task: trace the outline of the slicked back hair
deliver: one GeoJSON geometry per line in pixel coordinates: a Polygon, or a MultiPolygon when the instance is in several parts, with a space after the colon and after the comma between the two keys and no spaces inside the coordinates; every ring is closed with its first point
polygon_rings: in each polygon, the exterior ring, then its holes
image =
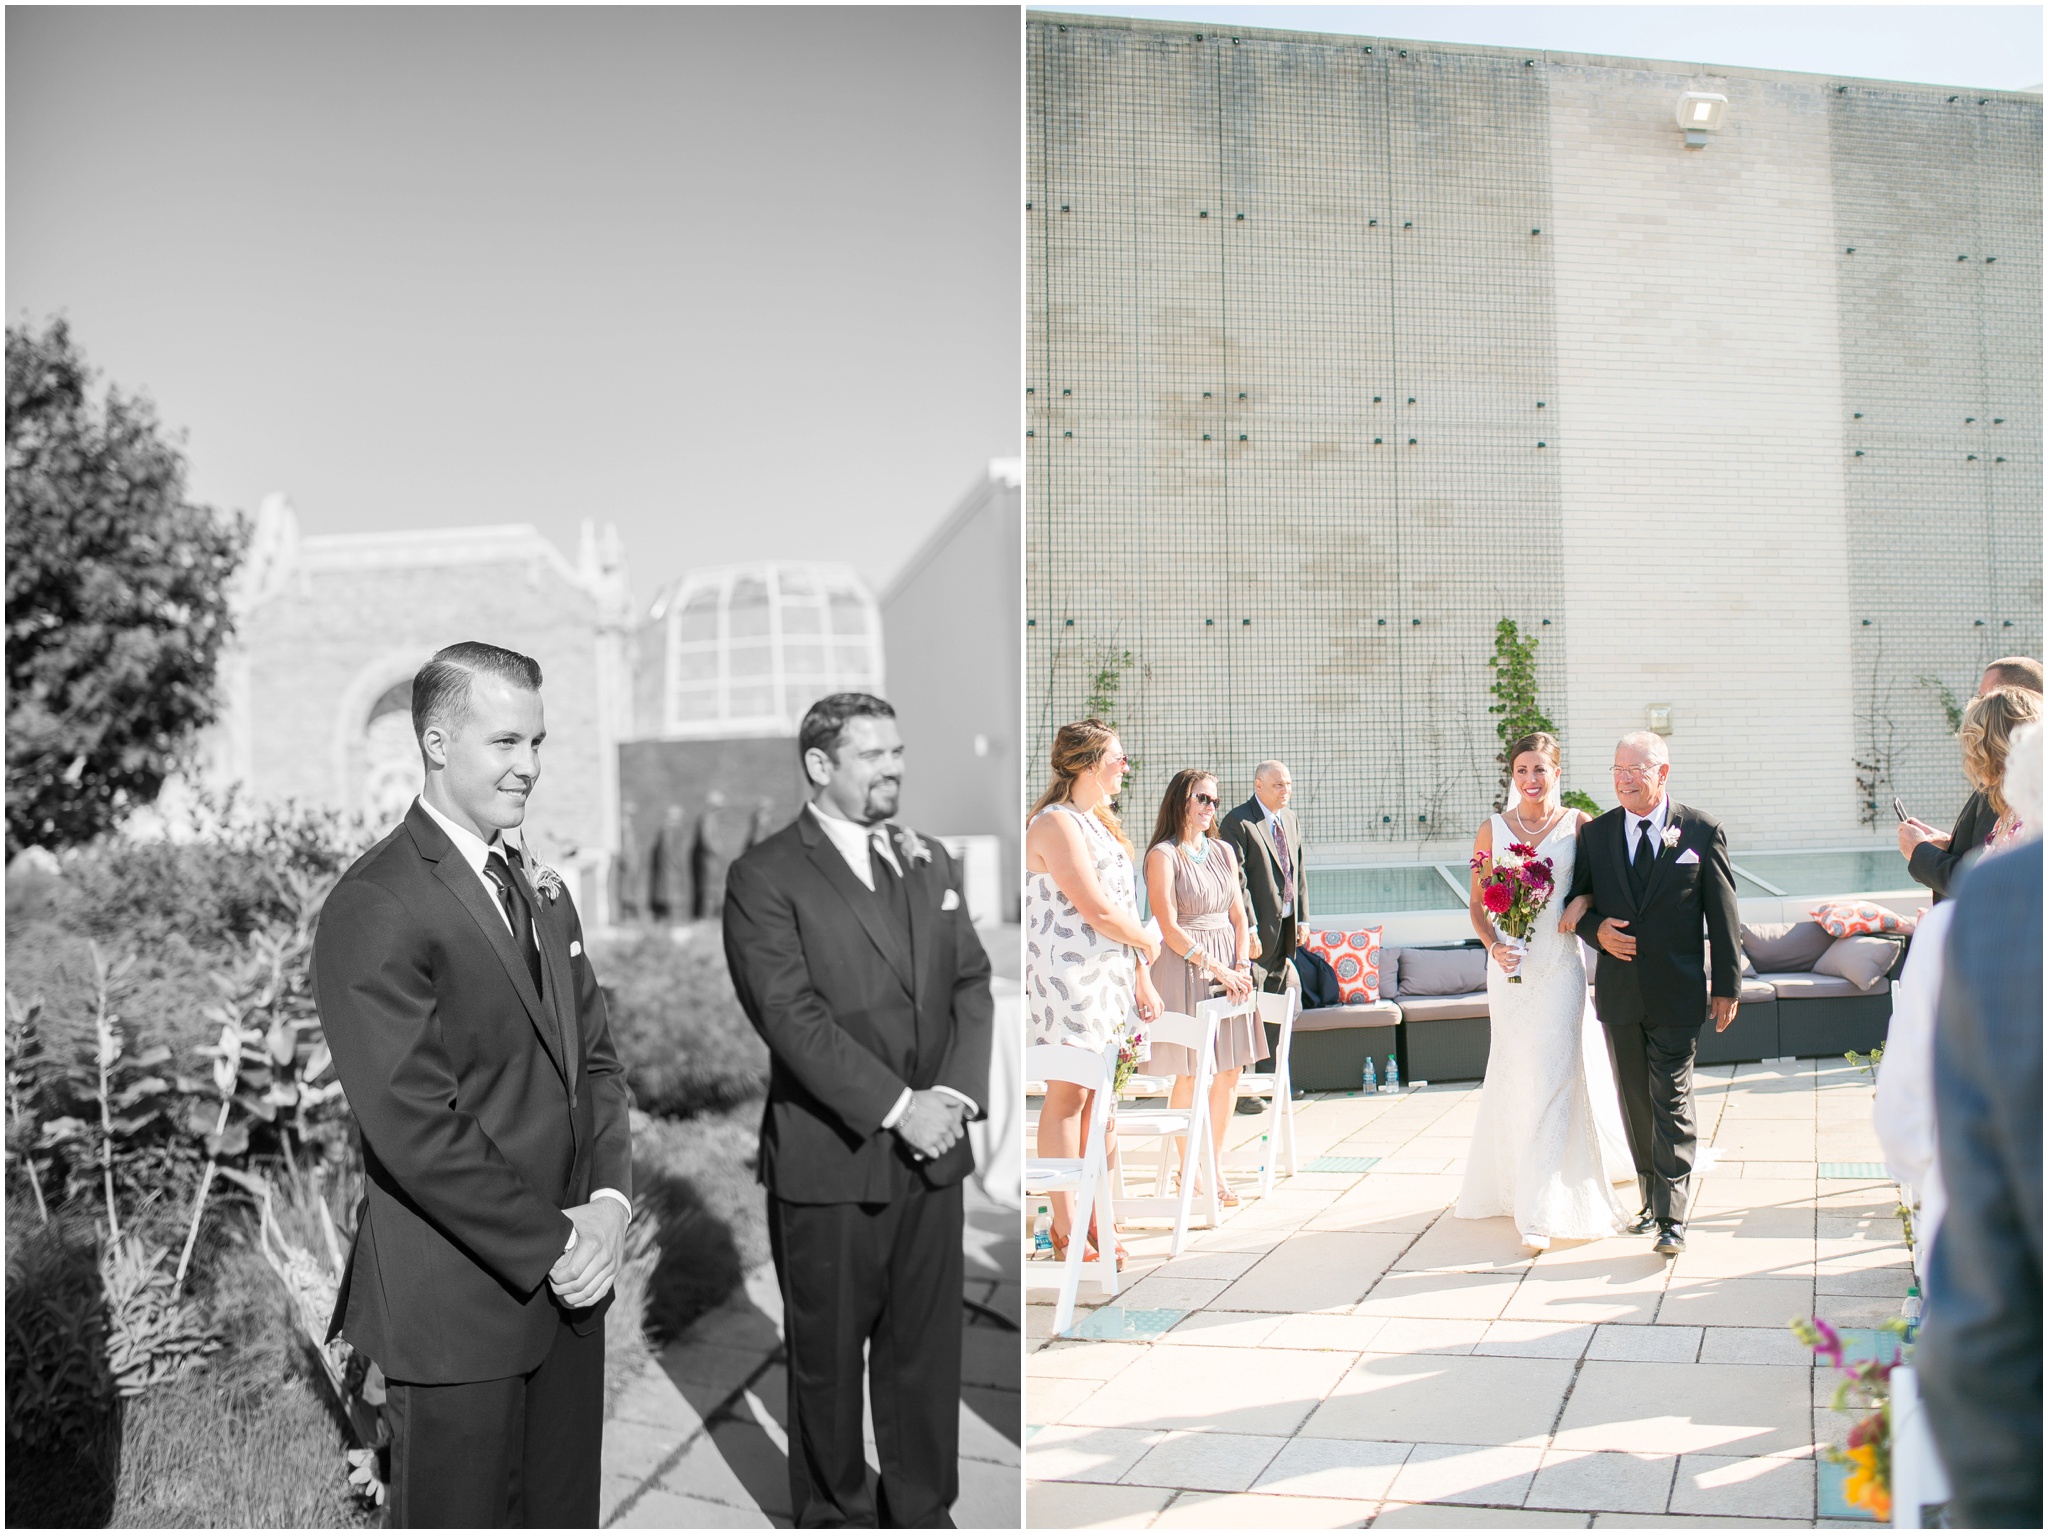
{"type": "Polygon", "coordinates": [[[798,733],[799,761],[803,761],[811,749],[820,749],[835,763],[845,726],[852,718],[863,717],[894,719],[896,715],[892,705],[882,698],[865,693],[849,692],[828,695],[815,702],[806,713],[798,733]]]}
{"type": "Polygon", "coordinates": [[[442,648],[415,675],[412,692],[412,722],[417,741],[432,724],[453,727],[468,717],[473,681],[479,675],[493,676],[526,690],[538,692],[543,682],[540,665],[528,656],[483,642],[466,641],[442,648]]]}

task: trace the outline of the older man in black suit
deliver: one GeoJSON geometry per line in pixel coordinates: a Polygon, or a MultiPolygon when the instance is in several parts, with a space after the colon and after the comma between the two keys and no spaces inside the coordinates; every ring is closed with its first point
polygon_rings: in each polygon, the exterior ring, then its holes
{"type": "Polygon", "coordinates": [[[1592,932],[1601,951],[1595,976],[1595,1005],[1609,1045],[1643,1203],[1631,1232],[1658,1231],[1655,1250],[1669,1257],[1682,1252],[1696,1142],[1691,1083],[1699,1034],[1710,1013],[1718,1031],[1725,1031],[1736,1015],[1739,993],[1739,916],[1724,831],[1714,817],[1671,800],[1665,790],[1670,769],[1667,747],[1657,735],[1634,731],[1617,742],[1612,772],[1618,807],[1582,824],[1570,896],[1590,895],[1592,908],[1577,919],[1580,933],[1592,932]]]}
{"type": "Polygon", "coordinates": [[[1298,982],[1289,960],[1308,921],[1308,898],[1300,822],[1291,805],[1292,777],[1285,763],[1269,759],[1255,768],[1253,796],[1224,816],[1219,832],[1233,844],[1258,946],[1257,956],[1265,990],[1277,993],[1298,982]]]}
{"type": "MultiPolygon", "coordinates": [[[[1943,833],[1914,817],[1902,821],[1897,832],[1900,851],[1907,860],[1910,878],[1932,890],[1937,901],[1950,895],[1963,870],[1980,854],[1999,818],[1984,789],[1971,792],[1950,833],[1943,833]]],[[[2043,689],[2043,665],[2027,657],[2013,656],[1994,661],[1982,672],[1977,696],[2008,686],[2023,687],[2039,694],[2043,689]]]]}
{"type": "Polygon", "coordinates": [[[537,663],[497,646],[465,642],[440,651],[413,682],[413,721],[425,768],[424,788],[401,824],[346,871],[324,904],[312,958],[312,983],[326,1039],[361,1132],[367,1188],[331,1327],[384,1370],[392,1438],[387,1516],[392,1527],[597,1527],[603,1408],[604,1317],[631,1207],[628,1093],[573,903],[558,875],[524,855],[519,836],[545,733],[537,663]]]}
{"type": "Polygon", "coordinates": [[[1962,878],[1949,937],[1935,1035],[1935,1098],[1941,1174],[1948,1201],[1930,1256],[1926,1320],[1915,1355],[1929,1422],[1953,1487],[1946,1519],[1951,1528],[2038,1528],[2042,1527],[2042,855],[2038,841],[1987,858],[1962,878]]]}
{"type": "Polygon", "coordinates": [[[889,821],[898,803],[904,752],[890,704],[863,693],[824,697],[804,718],[797,741],[813,798],[790,826],[752,847],[731,866],[724,910],[725,952],[742,1007],[768,1044],[773,1064],[760,1150],[789,1356],[789,1467],[795,1520],[800,1527],[952,1527],[948,1509],[957,1496],[963,1217],[961,1184],[974,1165],[962,1125],[984,1113],[992,1023],[991,966],[967,915],[958,868],[944,849],[889,821]],[[867,1490],[862,1423],[864,1349],[881,1474],[876,1494],[867,1490]]]}

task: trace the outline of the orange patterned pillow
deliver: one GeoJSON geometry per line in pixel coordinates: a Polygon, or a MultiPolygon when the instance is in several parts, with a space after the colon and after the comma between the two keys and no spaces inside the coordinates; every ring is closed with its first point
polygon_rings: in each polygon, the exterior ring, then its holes
{"type": "Polygon", "coordinates": [[[1860,901],[1834,901],[1821,904],[1810,913],[1810,919],[1821,925],[1831,936],[1838,939],[1847,936],[1897,932],[1901,930],[1901,920],[1895,912],[1874,902],[1860,901]]]}
{"type": "Polygon", "coordinates": [[[1301,944],[1325,960],[1336,974],[1342,1005],[1375,1003],[1380,999],[1379,968],[1382,928],[1375,927],[1354,931],[1307,931],[1301,944]]]}

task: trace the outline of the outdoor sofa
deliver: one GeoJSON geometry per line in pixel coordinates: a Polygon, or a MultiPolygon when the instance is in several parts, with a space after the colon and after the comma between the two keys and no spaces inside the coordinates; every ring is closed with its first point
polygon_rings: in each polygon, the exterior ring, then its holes
{"type": "MultiPolygon", "coordinates": [[[[1388,1055],[1397,1059],[1403,1082],[1479,1080],[1484,1074],[1490,1040],[1484,950],[1475,938],[1460,944],[1381,947],[1379,1001],[1306,1010],[1296,1019],[1290,1066],[1295,1088],[1308,1091],[1357,1091],[1368,1051],[1382,1080],[1388,1055]]],[[[1890,980],[1896,977],[1911,939],[1877,934],[1833,939],[1815,922],[1743,925],[1744,970],[1737,1019],[1725,1033],[1703,1028],[1696,1060],[1703,1065],[1793,1057],[1819,1057],[1872,1049],[1884,1041],[1891,1009],[1890,980]]]]}

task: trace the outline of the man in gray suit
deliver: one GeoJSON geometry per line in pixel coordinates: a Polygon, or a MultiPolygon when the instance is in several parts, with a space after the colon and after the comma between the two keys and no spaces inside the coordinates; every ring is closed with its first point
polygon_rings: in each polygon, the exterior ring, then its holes
{"type": "Polygon", "coordinates": [[[1986,859],[1966,874],[1958,889],[1936,1022],[1935,1097],[1941,1172],[1949,1203],[1931,1252],[1926,1317],[1915,1356],[1930,1425],[1953,1489],[1946,1522],[1952,1528],[2042,1528],[2042,841],[1986,859]]]}

